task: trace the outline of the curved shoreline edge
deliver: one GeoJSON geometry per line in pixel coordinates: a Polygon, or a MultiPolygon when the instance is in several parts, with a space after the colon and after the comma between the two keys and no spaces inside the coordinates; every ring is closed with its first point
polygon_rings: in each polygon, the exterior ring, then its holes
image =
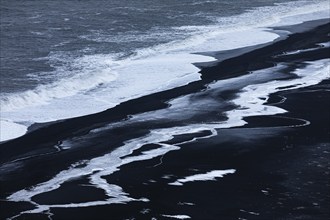
{"type": "MultiPolygon", "coordinates": [[[[61,145],[64,139],[72,137],[79,137],[93,130],[111,123],[127,120],[133,115],[171,107],[169,101],[180,96],[196,93],[206,89],[213,82],[245,75],[257,70],[274,67],[276,63],[285,62],[293,62],[291,67],[285,68],[284,73],[296,68],[294,61],[300,59],[308,61],[313,61],[325,58],[329,58],[329,48],[318,48],[317,51],[307,51],[301,54],[291,54],[284,56],[274,56],[285,52],[299,50],[306,48],[321,42],[327,42],[329,39],[328,32],[330,23],[326,23],[318,26],[302,33],[296,33],[291,35],[287,38],[225,60],[219,63],[215,66],[206,67],[201,70],[202,80],[191,83],[187,85],[166,91],[153,94],[125,102],[113,108],[100,113],[56,122],[46,125],[34,130],[22,137],[1,144],[1,154],[0,161],[5,180],[3,185],[5,190],[1,192],[1,198],[11,192],[26,186],[30,186],[45,180],[47,176],[51,176],[68,166],[74,161],[83,158],[93,158],[93,155],[78,155],[74,158],[65,157],[65,153],[59,155],[61,163],[44,171],[46,176],[40,175],[39,179],[28,179],[23,183],[18,182],[20,178],[28,177],[28,174],[23,174],[25,170],[19,171],[14,175],[10,174],[6,174],[4,165],[25,156],[29,157],[31,152],[37,156],[40,155],[52,154],[55,158],[60,151],[57,151],[55,147],[61,145]]],[[[115,140],[111,147],[114,149],[129,140],[148,133],[148,131],[142,129],[138,131],[128,129],[115,140]]],[[[105,147],[102,149],[95,149],[95,154],[102,154],[103,151],[110,151],[105,147]]],[[[235,96],[238,91],[232,91],[227,96],[235,96]]],[[[304,67],[300,63],[298,67],[304,67]]]]}
{"type": "MultiPolygon", "coordinates": [[[[215,65],[202,68],[200,72],[202,76],[202,80],[193,82],[186,85],[165,91],[159,92],[135,99],[124,102],[112,108],[99,113],[68,119],[61,120],[48,123],[39,124],[35,124],[28,128],[28,133],[21,137],[1,143],[5,157],[7,151],[5,146],[16,145],[22,143],[26,146],[25,152],[29,150],[28,146],[36,141],[41,142],[45,141],[55,144],[61,139],[71,135],[72,133],[85,132],[84,130],[89,130],[106,123],[123,120],[131,115],[160,109],[168,106],[167,102],[173,98],[188,94],[196,91],[205,89],[209,83],[215,80],[220,80],[235,77],[263,68],[272,67],[274,62],[279,62],[282,60],[266,61],[274,54],[278,54],[282,49],[284,52],[287,47],[292,47],[291,50],[297,50],[300,48],[293,48],[290,44],[297,41],[304,41],[304,38],[313,37],[314,42],[318,37],[318,30],[329,26],[328,19],[305,22],[302,24],[286,27],[286,29],[301,31],[302,30],[310,30],[304,33],[294,33],[289,35],[288,38],[273,42],[265,45],[229,51],[229,58],[233,52],[236,56],[219,62],[215,65]],[[144,105],[144,103],[152,103],[152,105],[144,105]],[[302,28],[299,26],[304,26],[306,23],[306,27],[302,28]],[[309,31],[316,26],[315,30],[309,31]],[[45,134],[43,130],[47,130],[45,134]]],[[[318,56],[313,56],[308,60],[317,60],[318,56]]],[[[323,54],[329,52],[325,47],[323,54]]],[[[320,41],[327,41],[326,37],[320,41]]],[[[308,43],[313,45],[313,41],[308,43]]]]}
{"type": "Polygon", "coordinates": [[[193,91],[205,89],[208,84],[215,80],[220,80],[235,77],[263,68],[271,67],[274,65],[270,62],[265,62],[262,57],[272,56],[272,54],[276,54],[280,49],[282,47],[304,37],[305,34],[313,34],[311,30],[316,27],[327,25],[330,19],[319,19],[321,20],[309,21],[295,25],[280,27],[274,27],[274,33],[281,29],[293,32],[287,36],[282,36],[273,42],[254,46],[226,51],[207,53],[208,56],[213,56],[218,60],[210,63],[198,64],[196,65],[201,68],[200,72],[202,80],[189,83],[189,84],[172,89],[155,93],[121,103],[114,107],[98,113],[69,119],[65,119],[46,123],[38,123],[31,125],[28,129],[26,134],[20,137],[10,140],[1,142],[0,144],[5,144],[28,136],[41,128],[51,127],[55,124],[70,123],[71,119],[73,124],[74,122],[81,119],[81,121],[92,120],[96,119],[94,124],[102,123],[102,119],[100,119],[106,115],[113,114],[117,116],[104,117],[105,120],[123,120],[130,115],[166,107],[166,102],[176,97],[187,94],[193,91]],[[153,106],[145,107],[145,109],[137,110],[141,107],[137,103],[143,102],[143,99],[147,100],[154,99],[153,97],[161,97],[156,99],[164,103],[155,102],[153,106]],[[132,111],[121,111],[128,105],[133,105],[137,107],[132,111]],[[261,58],[257,66],[249,65],[255,61],[253,60],[261,58]],[[232,66],[236,66],[232,70],[228,71],[232,66]],[[220,72],[220,74],[214,75],[214,72],[220,72]],[[308,33],[300,33],[303,31],[308,33]],[[121,112],[119,114],[115,112],[121,112]]]}

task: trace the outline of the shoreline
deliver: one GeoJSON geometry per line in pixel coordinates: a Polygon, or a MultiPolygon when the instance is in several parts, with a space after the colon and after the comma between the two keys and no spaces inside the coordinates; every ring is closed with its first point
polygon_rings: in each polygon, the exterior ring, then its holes
{"type": "MultiPolygon", "coordinates": [[[[27,127],[27,132],[23,135],[19,137],[13,139],[1,141],[0,144],[6,143],[22,137],[29,133],[44,127],[48,127],[49,125],[77,118],[82,118],[94,115],[101,114],[116,107],[131,101],[142,99],[151,95],[166,92],[170,92],[174,89],[188,86],[191,84],[197,84],[201,81],[206,81],[203,78],[203,70],[207,75],[207,68],[214,68],[223,61],[232,59],[265,47],[284,40],[290,36],[311,30],[313,27],[320,26],[324,25],[329,22],[329,19],[317,19],[319,20],[306,21],[298,24],[286,26],[277,26],[271,27],[269,31],[274,33],[279,34],[279,37],[273,41],[268,43],[251,46],[230,50],[226,50],[218,52],[201,52],[197,54],[213,57],[217,60],[216,61],[199,63],[194,63],[195,66],[201,69],[200,71],[202,80],[192,82],[182,86],[167,90],[154,93],[134,99],[130,100],[120,103],[116,106],[97,113],[65,119],[42,123],[35,123],[27,127]],[[283,31],[289,31],[290,33],[286,35],[280,33],[283,31]]],[[[208,82],[203,82],[203,84],[207,84],[208,82]]]]}
{"type": "MultiPolygon", "coordinates": [[[[167,144],[188,141],[179,151],[171,151],[164,156],[125,165],[117,173],[106,177],[107,181],[123,186],[127,192],[135,198],[141,198],[144,192],[153,202],[150,206],[151,212],[145,214],[139,213],[140,217],[152,217],[158,213],[152,213],[163,205],[162,212],[170,209],[174,213],[162,213],[163,215],[182,214],[177,211],[185,211],[195,218],[201,217],[206,212],[213,216],[220,214],[229,218],[253,216],[257,219],[273,216],[272,208],[280,212],[278,217],[290,219],[289,210],[280,205],[276,208],[276,201],[268,197],[273,192],[276,198],[288,197],[282,195],[285,191],[282,186],[286,189],[298,184],[297,180],[292,179],[284,173],[298,169],[301,164],[307,169],[316,169],[303,164],[300,158],[296,158],[297,164],[291,163],[290,158],[297,152],[302,153],[310,162],[317,158],[304,153],[300,149],[310,150],[303,143],[307,140],[313,139],[305,144],[321,147],[313,150],[317,155],[328,150],[329,145],[321,145],[330,141],[327,135],[330,128],[326,126],[329,119],[322,120],[320,116],[326,114],[326,108],[318,109],[327,98],[326,92],[318,88],[322,85],[328,86],[329,79],[317,85],[267,95],[275,101],[277,95],[286,96],[287,100],[273,104],[289,111],[280,119],[270,116],[262,116],[243,118],[249,122],[246,126],[224,129],[220,129],[217,135],[210,137],[210,133],[200,132],[195,142],[190,142],[196,135],[180,135],[167,144]],[[159,175],[170,174],[177,176],[187,176],[197,173],[193,170],[186,171],[188,167],[202,171],[237,168],[237,173],[226,176],[218,181],[188,183],[182,188],[167,185],[175,179],[163,179],[159,175]],[[182,206],[175,208],[172,204],[177,205],[176,198],[170,196],[181,194],[181,199],[190,199],[199,202],[194,206],[182,206]],[[294,127],[301,124],[295,118],[306,118],[312,110],[311,126],[294,127]],[[259,211],[257,202],[250,204],[246,203],[250,198],[263,204],[263,211],[259,211]],[[204,195],[212,195],[208,188],[217,189],[210,203],[204,195]],[[220,197],[224,195],[232,204],[217,200],[216,195],[220,197]],[[314,91],[318,98],[313,100],[313,93],[299,93],[308,90],[314,91]],[[155,184],[144,180],[154,177],[158,179],[155,184]],[[196,192],[194,187],[203,185],[208,187],[202,187],[200,192],[196,192]],[[283,163],[282,170],[277,171],[277,166],[283,163]],[[247,182],[246,189],[238,183],[247,182]],[[286,147],[295,143],[293,150],[286,147]],[[268,168],[260,167],[260,162],[268,168]],[[167,197],[166,190],[172,192],[167,197]],[[163,196],[157,199],[158,192],[163,196]],[[272,146],[271,150],[264,147],[272,146]],[[303,110],[308,105],[308,111],[303,110]],[[221,204],[221,210],[216,209],[221,204]]],[[[235,56],[220,62],[215,66],[202,67],[202,79],[177,88],[152,94],[122,103],[114,108],[96,114],[64,120],[44,125],[19,138],[1,143],[1,194],[0,198],[4,199],[12,192],[44,181],[70,166],[76,161],[88,160],[113,150],[122,145],[128,140],[147,135],[151,128],[179,126],[177,121],[170,121],[162,124],[155,120],[146,125],[142,122],[117,128],[94,136],[91,131],[113,123],[129,122],[132,117],[137,114],[169,109],[170,105],[169,101],[184,95],[195,94],[196,100],[203,99],[198,96],[198,92],[207,90],[210,83],[217,80],[231,79],[257,70],[274,67],[274,63],[286,62],[294,64],[283,69],[279,79],[292,79],[293,75],[285,75],[294,69],[305,65],[292,62],[296,60],[311,61],[329,57],[329,48],[317,48],[316,52],[312,51],[280,57],[273,56],[283,52],[302,49],[320,42],[328,41],[327,30],[329,30],[330,22],[301,33],[295,33],[284,39],[258,47],[239,51],[235,56]],[[81,144],[76,148],[64,149],[66,139],[81,144]],[[91,135],[90,140],[84,142],[84,135],[91,135]]],[[[68,209],[53,208],[57,216],[86,217],[88,212],[94,213],[98,211],[120,217],[139,212],[146,204],[133,201],[128,207],[119,205],[96,207],[68,209]]],[[[294,200],[296,195],[292,195],[293,199],[287,199],[292,209],[300,204],[308,209],[292,211],[295,217],[316,215],[313,208],[294,200]]],[[[2,215],[7,218],[12,211],[29,209],[32,204],[6,202],[2,200],[0,205],[11,210],[2,215]]],[[[224,88],[216,88],[223,102],[230,101],[237,95],[239,88],[233,90],[230,85],[224,88]]],[[[324,198],[325,202],[321,204],[322,194],[317,197],[321,212],[320,216],[330,216],[323,205],[329,203],[329,198],[324,198]]],[[[310,191],[322,187],[321,193],[325,193],[327,189],[311,175],[307,177],[318,183],[306,188],[310,191]]],[[[53,196],[45,194],[40,202],[51,201],[53,196]]],[[[204,120],[213,119],[213,112],[206,112],[204,120]]],[[[188,123],[200,120],[197,116],[187,119],[188,123]]],[[[227,120],[224,115],[216,115],[221,122],[227,120]]],[[[229,105],[223,107],[222,112],[236,107],[229,105]]],[[[326,170],[328,165],[322,160],[321,169],[326,170]]],[[[329,177],[329,174],[320,173],[319,177],[329,177]]],[[[76,186],[75,182],[68,182],[69,187],[76,186]]],[[[152,149],[156,146],[148,146],[152,149]]],[[[136,152],[137,156],[142,152],[136,152]]]]}
{"type": "MultiPolygon", "coordinates": [[[[23,144],[26,146],[22,153],[27,152],[30,150],[28,146],[33,146],[37,140],[37,142],[44,142],[53,145],[57,145],[60,140],[74,133],[76,134],[85,132],[99,126],[107,124],[107,123],[125,120],[131,115],[151,111],[168,107],[167,102],[173,98],[205,89],[207,84],[208,84],[215,79],[224,79],[230,77],[238,76],[237,75],[230,73],[234,71],[227,72],[224,75],[218,74],[212,78],[207,76],[211,74],[222,68],[226,70],[231,69],[232,66],[237,66],[241,59],[246,63],[252,60],[244,58],[251,55],[255,59],[255,53],[254,49],[252,52],[244,53],[236,57],[230,59],[224,64],[222,62],[215,66],[205,68],[200,71],[202,75],[202,80],[193,82],[185,86],[178,87],[167,91],[152,94],[136,99],[124,102],[115,107],[95,114],[64,120],[62,120],[43,125],[41,129],[37,129],[19,138],[2,143],[2,155],[0,162],[3,163],[12,159],[11,157],[16,156],[20,153],[20,151],[10,150],[13,147],[23,144]],[[146,105],[143,103],[154,103],[151,105],[146,105]],[[134,106],[134,109],[133,109],[129,106],[134,106]],[[53,138],[49,139],[50,135],[53,138]],[[47,134],[43,132],[46,130],[47,134]],[[58,134],[60,130],[62,132],[58,134]],[[12,153],[8,154],[11,151],[12,153]]],[[[256,51],[272,50],[275,44],[271,44],[260,49],[256,49],[256,51]]],[[[243,69],[240,67],[234,70],[242,74],[253,70],[244,69],[240,72],[243,69]]],[[[297,38],[295,37],[304,34],[293,34],[291,38],[297,38]]],[[[280,44],[287,41],[285,40],[274,43],[276,44],[280,44]]],[[[273,64],[267,64],[268,66],[273,64]]],[[[256,66],[257,69],[260,66],[256,66]]]]}
{"type": "MultiPolygon", "coordinates": [[[[215,58],[217,60],[209,62],[197,63],[193,63],[197,68],[204,69],[213,66],[222,61],[230,59],[252,51],[266,46],[282,40],[293,34],[308,30],[311,28],[325,23],[329,19],[319,19],[317,20],[307,21],[297,24],[286,26],[281,27],[273,26],[267,28],[269,32],[275,33],[279,35],[278,38],[271,42],[245,47],[235,49],[231,50],[226,50],[218,52],[217,51],[213,52],[208,52],[194,53],[215,58]],[[283,34],[283,31],[292,32],[288,34],[283,34]]],[[[21,137],[30,132],[41,127],[47,126],[53,123],[57,123],[64,120],[69,120],[72,118],[63,119],[42,123],[35,123],[26,127],[27,131],[24,135],[20,136],[21,137]]],[[[20,137],[15,138],[6,140],[0,142],[0,143],[4,143],[15,139],[20,137]]],[[[83,117],[88,115],[73,117],[74,118],[78,118],[83,117]]],[[[99,114],[98,113],[94,113],[89,115],[99,114]]],[[[160,91],[161,92],[165,92],[168,90],[160,91]]],[[[13,126],[16,124],[13,122],[13,126]]],[[[18,127],[21,124],[17,124],[18,127]]],[[[160,92],[155,92],[158,93],[160,92]]],[[[142,98],[144,97],[139,97],[142,98]]]]}

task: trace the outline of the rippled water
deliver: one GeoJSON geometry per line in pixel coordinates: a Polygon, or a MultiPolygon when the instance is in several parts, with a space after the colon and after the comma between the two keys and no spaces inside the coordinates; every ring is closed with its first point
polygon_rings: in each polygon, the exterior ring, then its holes
{"type": "Polygon", "coordinates": [[[192,54],[198,52],[225,50],[268,42],[278,38],[277,34],[269,32],[266,27],[284,20],[284,24],[296,23],[313,18],[320,18],[328,16],[327,1],[318,0],[308,1],[248,1],[223,1],[217,0],[203,1],[195,0],[173,1],[86,1],[1,1],[1,80],[1,129],[17,129],[24,133],[25,127],[37,122],[45,122],[95,113],[112,107],[124,101],[189,83],[200,79],[199,69],[191,63],[214,61],[212,57],[192,54]],[[308,14],[297,19],[289,16],[308,14]]]}

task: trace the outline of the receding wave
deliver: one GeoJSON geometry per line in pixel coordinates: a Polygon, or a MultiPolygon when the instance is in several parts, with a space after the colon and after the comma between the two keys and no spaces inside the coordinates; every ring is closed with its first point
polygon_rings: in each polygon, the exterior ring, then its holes
{"type": "MultiPolygon", "coordinates": [[[[62,171],[48,181],[39,184],[31,188],[18,191],[7,197],[8,201],[24,201],[32,203],[36,208],[23,212],[18,215],[26,213],[46,213],[51,208],[58,208],[81,207],[104,205],[118,203],[125,203],[133,201],[148,202],[149,198],[133,198],[118,185],[108,183],[103,177],[110,175],[119,170],[124,165],[138,161],[149,160],[153,158],[159,157],[171,151],[179,150],[182,144],[193,142],[198,139],[209,138],[217,135],[218,129],[235,127],[245,125],[244,117],[263,115],[272,115],[285,113],[285,110],[274,106],[267,106],[266,102],[269,95],[276,92],[300,88],[318,84],[321,81],[330,77],[328,73],[329,63],[330,59],[324,59],[313,62],[306,62],[307,66],[302,69],[296,69],[293,73],[298,77],[294,79],[267,81],[263,83],[255,83],[244,87],[239,94],[239,96],[232,101],[241,108],[230,110],[225,112],[228,118],[226,121],[194,124],[178,127],[151,129],[149,134],[145,136],[127,141],[121,146],[110,153],[104,155],[82,163],[75,164],[66,170],[62,171]],[[83,176],[87,176],[92,187],[104,190],[105,194],[108,198],[104,200],[75,203],[43,205],[37,203],[32,200],[34,196],[53,191],[61,187],[64,183],[83,176]],[[211,131],[206,136],[202,136],[186,141],[181,141],[169,144],[165,142],[173,139],[174,136],[201,132],[204,131],[211,131]],[[137,156],[132,153],[146,144],[152,144],[158,146],[157,148],[144,151],[137,156]]],[[[180,178],[173,183],[169,178],[169,185],[176,186],[188,182],[199,180],[212,180],[217,177],[222,177],[223,175],[236,172],[233,169],[229,170],[221,170],[180,178]]],[[[249,76],[244,76],[224,81],[246,81],[248,77],[253,78],[257,75],[272,75],[277,71],[281,70],[281,66],[265,69],[267,70],[256,71],[249,76]]],[[[151,118],[158,115],[167,114],[161,111],[157,111],[136,115],[127,121],[121,123],[132,123],[132,121],[146,121],[146,114],[151,118]]],[[[182,103],[190,104],[188,101],[191,95],[187,95],[171,101],[171,108],[182,109],[182,103]]],[[[208,86],[208,90],[216,89],[221,87],[223,83],[221,80],[208,86]]],[[[93,132],[99,132],[102,130],[96,130],[93,132]]]]}
{"type": "MultiPolygon", "coordinates": [[[[279,37],[276,33],[270,33],[266,27],[276,24],[291,24],[313,19],[328,17],[329,6],[327,1],[300,1],[252,9],[240,15],[229,17],[214,18],[214,24],[205,26],[184,26],[172,27],[168,30],[151,35],[151,39],[161,38],[169,33],[175,38],[168,42],[141,49],[132,49],[132,55],[119,60],[114,58],[116,54],[105,55],[101,54],[89,55],[79,58],[72,58],[65,56],[65,53],[51,54],[45,59],[62,59],[60,67],[55,66],[56,70],[49,74],[54,76],[55,81],[37,86],[35,89],[15,94],[2,94],[0,101],[3,119],[16,122],[21,121],[36,121],[34,116],[37,115],[39,121],[53,120],[78,116],[104,110],[124,101],[154,92],[176,87],[200,79],[199,70],[191,63],[213,61],[214,59],[210,57],[194,55],[192,53],[207,51],[221,51],[269,42],[279,37]],[[82,105],[82,99],[76,95],[84,94],[84,102],[89,103],[84,106],[84,111],[72,107],[82,105]],[[23,114],[26,110],[37,106],[27,116],[23,114]],[[177,33],[185,33],[185,38],[178,40],[177,33]],[[54,111],[50,112],[49,109],[59,109],[63,112],[54,111]],[[74,70],[69,69],[74,65],[74,70]],[[294,17],[299,14],[299,18],[294,17]]],[[[109,40],[106,35],[97,34],[85,36],[91,39],[105,41],[109,40]]],[[[141,40],[148,40],[148,35],[141,35],[141,40]]],[[[119,35],[117,40],[121,40],[119,35]]]]}
{"type": "Polygon", "coordinates": [[[79,93],[87,91],[92,89],[100,85],[114,81],[117,77],[117,73],[111,69],[107,63],[102,63],[102,66],[97,66],[97,63],[90,63],[93,65],[82,70],[85,71],[72,76],[73,77],[61,78],[53,83],[49,84],[39,85],[36,89],[27,91],[22,93],[14,94],[8,95],[10,96],[1,97],[0,103],[1,105],[1,110],[4,112],[16,110],[23,109],[27,107],[39,105],[46,104],[55,99],[63,98],[75,95],[79,93]]]}

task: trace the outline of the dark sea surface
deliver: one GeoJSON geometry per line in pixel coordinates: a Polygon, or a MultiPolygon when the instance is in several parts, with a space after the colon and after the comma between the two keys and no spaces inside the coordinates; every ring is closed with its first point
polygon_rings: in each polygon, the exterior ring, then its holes
{"type": "Polygon", "coordinates": [[[329,31],[330,6],[328,1],[270,1],[266,0],[244,1],[197,0],[165,1],[32,1],[2,0],[0,4],[1,26],[1,54],[0,145],[0,219],[241,219],[329,219],[330,126],[329,107],[330,50],[329,31]]]}
{"type": "MultiPolygon", "coordinates": [[[[111,54],[117,59],[131,55],[143,48],[149,48],[156,45],[184,39],[194,34],[194,30],[190,31],[185,29],[180,30],[175,28],[190,26],[201,26],[215,24],[218,18],[234,16],[261,6],[271,6],[276,3],[289,2],[281,0],[249,1],[248,5],[245,1],[198,1],[194,0],[174,1],[87,1],[18,1],[14,0],[8,1],[3,0],[1,4],[1,84],[2,92],[13,93],[32,89],[39,85],[51,82],[61,77],[67,77],[81,71],[89,71],[81,67],[73,66],[75,60],[85,56],[97,54],[111,54]]],[[[98,68],[91,65],[90,68],[98,68]]]]}

